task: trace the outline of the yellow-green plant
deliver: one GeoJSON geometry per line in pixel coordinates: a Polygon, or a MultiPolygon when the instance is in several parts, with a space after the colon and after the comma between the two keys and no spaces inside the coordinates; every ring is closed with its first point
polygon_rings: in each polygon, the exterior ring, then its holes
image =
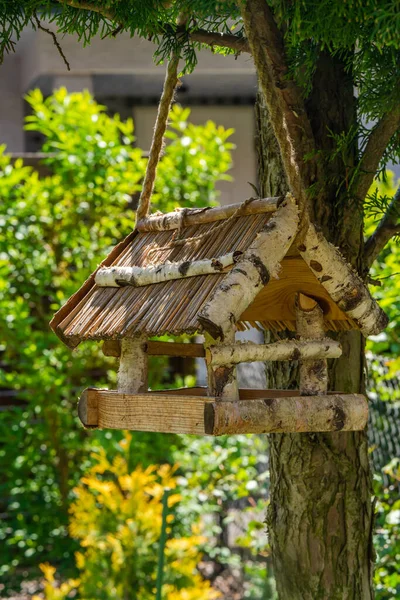
{"type": "Polygon", "coordinates": [[[169,514],[167,518],[169,536],[165,549],[163,600],[210,600],[219,597],[208,582],[203,580],[195,567],[201,559],[198,547],[203,540],[195,523],[189,536],[176,536],[173,508],[181,499],[174,474],[176,469],[170,465],[139,467],[130,473],[128,466],[132,439],[131,434],[126,434],[120,444],[121,451],[111,461],[102,448],[96,455],[95,464],[74,490],[76,498],[70,509],[70,534],[80,542],[81,549],[76,553],[76,564],[79,571],[79,580],[63,583],[58,589],[54,587],[54,570],[48,565],[41,566],[46,579],[46,600],[59,600],[66,597],[75,586],[79,598],[102,600],[152,600],[155,596],[158,548],[162,522],[162,499],[166,489],[170,490],[168,500],[169,514]]]}
{"type": "MultiPolygon", "coordinates": [[[[44,576],[44,592],[46,600],[64,600],[70,596],[70,593],[76,590],[80,580],[71,579],[58,585],[54,576],[56,571],[55,567],[54,567],[48,563],[41,563],[40,568],[44,576]]],[[[42,600],[42,596],[35,595],[31,600],[42,600]]]]}

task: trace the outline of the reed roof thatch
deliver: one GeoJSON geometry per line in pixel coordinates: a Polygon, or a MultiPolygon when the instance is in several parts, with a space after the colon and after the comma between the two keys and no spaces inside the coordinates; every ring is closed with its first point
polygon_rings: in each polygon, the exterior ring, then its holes
{"type": "MultiPolygon", "coordinates": [[[[199,327],[197,316],[201,308],[224,277],[223,273],[198,276],[140,287],[102,288],[95,284],[93,274],[56,314],[51,323],[53,330],[69,346],[74,347],[84,340],[118,339],[141,332],[150,336],[166,333],[177,334],[197,331],[199,327]]],[[[200,244],[190,243],[167,249],[156,250],[167,246],[175,236],[174,231],[142,232],[135,231],[116,247],[101,265],[106,266],[138,266],[145,267],[164,263],[168,260],[172,262],[217,257],[233,251],[245,251],[270,217],[272,213],[266,213],[239,217],[203,240],[200,244]]],[[[183,239],[203,234],[218,227],[219,221],[186,227],[179,233],[183,239]]]]}
{"type": "MultiPolygon", "coordinates": [[[[150,337],[168,333],[176,335],[203,331],[198,315],[227,275],[225,271],[193,276],[135,287],[99,287],[95,281],[96,271],[56,314],[50,324],[55,333],[70,347],[74,347],[84,340],[116,340],[142,333],[150,337]]],[[[100,267],[140,267],[145,268],[163,265],[168,261],[175,263],[217,258],[235,252],[246,252],[267,224],[277,207],[276,199],[256,200],[251,207],[241,206],[239,217],[237,206],[186,212],[185,226],[179,228],[183,221],[177,213],[152,217],[139,222],[137,228],[125,240],[115,247],[100,267]],[[170,245],[177,236],[187,241],[181,245],[170,245]],[[200,241],[190,239],[201,236],[200,241]]],[[[332,299],[327,281],[332,278],[321,273],[322,265],[306,256],[305,247],[292,248],[282,262],[278,279],[271,278],[268,284],[255,292],[254,299],[236,321],[236,326],[240,331],[250,326],[275,331],[296,330],[295,299],[298,291],[315,298],[323,309],[326,330],[341,330],[360,328],[368,335],[382,329],[386,323],[386,318],[361,281],[342,258],[335,255],[336,250],[321,238],[311,250],[311,254],[320,245],[328,257],[339,262],[344,275],[352,278],[351,284],[336,294],[340,301],[332,299]],[[360,306],[372,324],[367,323],[357,307],[360,306]]]]}

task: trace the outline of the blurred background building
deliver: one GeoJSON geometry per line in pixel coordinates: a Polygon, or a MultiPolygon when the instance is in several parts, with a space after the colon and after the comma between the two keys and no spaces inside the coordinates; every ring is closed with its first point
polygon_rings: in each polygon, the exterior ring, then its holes
{"type": "MultiPolygon", "coordinates": [[[[25,154],[25,161],[35,163],[37,157],[31,155],[39,150],[41,141],[36,133],[23,131],[23,121],[28,109],[23,94],[34,88],[39,88],[46,97],[55,89],[65,85],[69,92],[89,90],[97,101],[106,105],[111,113],[118,112],[122,118],[133,117],[136,129],[137,145],[145,150],[149,149],[156,111],[164,76],[165,66],[155,66],[153,56],[156,45],[122,33],[113,38],[95,38],[86,48],[75,36],[67,35],[58,39],[72,70],[68,71],[49,34],[40,30],[26,29],[17,45],[16,54],[7,55],[0,71],[0,142],[6,144],[8,152],[15,154],[25,154]]],[[[221,193],[221,203],[225,204],[242,201],[254,193],[248,182],[256,184],[256,169],[254,107],[256,88],[256,76],[249,56],[227,56],[213,55],[208,49],[198,53],[199,61],[194,73],[183,77],[181,86],[177,94],[177,101],[183,105],[191,107],[191,120],[198,125],[210,119],[223,126],[236,129],[232,139],[237,148],[233,153],[233,168],[231,172],[235,183],[222,182],[219,186],[221,193]]]]}

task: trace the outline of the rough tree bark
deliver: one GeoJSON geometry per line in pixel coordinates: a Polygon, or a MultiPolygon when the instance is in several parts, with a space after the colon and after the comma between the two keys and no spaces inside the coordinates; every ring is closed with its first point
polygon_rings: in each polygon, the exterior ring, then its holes
{"type": "MultiPolygon", "coordinates": [[[[367,433],[363,432],[310,434],[273,434],[269,436],[270,444],[271,500],[267,519],[278,591],[281,600],[369,600],[373,598],[371,571],[373,556],[371,541],[373,514],[371,499],[371,474],[368,456],[367,433]]],[[[338,182],[345,182],[354,160],[354,152],[350,149],[345,163],[339,157],[329,161],[335,143],[329,131],[337,133],[349,130],[355,119],[355,105],[351,75],[346,72],[340,60],[321,54],[314,78],[312,95],[307,102],[307,110],[320,156],[318,168],[318,199],[314,208],[315,218],[329,241],[335,244],[358,272],[363,273],[362,208],[348,197],[345,184],[338,195],[338,182]]],[[[282,195],[288,190],[280,161],[278,148],[268,119],[268,112],[261,97],[257,107],[260,190],[262,195],[282,195]]],[[[342,357],[330,365],[330,389],[353,393],[364,392],[364,341],[360,333],[353,331],[337,335],[343,350],[342,357]]],[[[289,363],[271,363],[267,368],[268,387],[296,387],[297,370],[289,363]]]]}

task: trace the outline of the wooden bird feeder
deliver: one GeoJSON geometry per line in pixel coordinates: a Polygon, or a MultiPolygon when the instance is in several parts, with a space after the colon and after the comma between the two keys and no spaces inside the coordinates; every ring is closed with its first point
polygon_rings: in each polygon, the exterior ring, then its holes
{"type": "Polygon", "coordinates": [[[364,335],[377,334],[387,325],[387,319],[362,281],[340,254],[312,224],[297,244],[298,212],[295,200],[289,195],[284,198],[259,199],[238,205],[198,210],[178,210],[172,213],[141,218],[133,232],[113,250],[97,270],[54,316],[50,327],[72,349],[84,340],[104,341],[104,353],[120,357],[118,390],[86,389],[80,398],[79,415],[84,427],[91,427],[194,434],[344,431],[364,429],[367,421],[367,400],[360,394],[327,393],[327,359],[336,359],[343,353],[339,343],[328,337],[326,332],[360,329],[364,335]],[[159,392],[147,391],[148,355],[205,357],[208,374],[208,387],[159,392]],[[300,360],[300,391],[237,389],[236,365],[242,361],[300,360]],[[297,337],[264,345],[235,342],[235,332],[250,327],[275,331],[289,330],[297,333],[297,337]],[[184,333],[205,335],[205,344],[156,342],[148,339],[167,333],[177,335],[184,333]]]}

